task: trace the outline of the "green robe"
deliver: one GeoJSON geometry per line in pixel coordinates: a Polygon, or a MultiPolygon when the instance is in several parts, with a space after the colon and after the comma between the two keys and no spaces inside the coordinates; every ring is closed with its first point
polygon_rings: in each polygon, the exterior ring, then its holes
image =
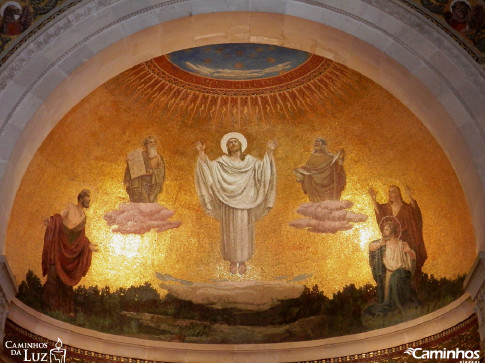
{"type": "MultiPolygon", "coordinates": [[[[370,306],[365,309],[365,313],[371,315],[382,315],[397,310],[402,311],[412,305],[418,305],[416,293],[411,287],[412,271],[403,268],[399,268],[393,271],[387,285],[385,283],[386,273],[387,269],[383,261],[386,252],[386,246],[383,246],[375,251],[369,251],[369,260],[374,279],[377,284],[377,303],[370,306]]],[[[370,243],[380,243],[379,239],[370,243]]]]}

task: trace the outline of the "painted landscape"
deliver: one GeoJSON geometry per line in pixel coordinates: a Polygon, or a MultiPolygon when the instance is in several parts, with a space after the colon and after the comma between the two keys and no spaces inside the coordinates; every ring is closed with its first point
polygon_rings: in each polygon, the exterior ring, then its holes
{"type": "Polygon", "coordinates": [[[359,288],[352,284],[347,286],[329,298],[315,284],[312,288],[304,286],[302,293],[298,297],[281,301],[270,308],[260,311],[236,308],[217,308],[180,299],[168,293],[164,298],[148,283],[112,291],[108,288],[78,286],[74,291],[75,314],[67,315],[59,311],[49,312],[44,311],[41,305],[42,285],[39,278],[30,271],[20,286],[18,298],[27,305],[54,318],[82,327],[108,333],[155,340],[200,343],[269,343],[311,340],[364,332],[393,325],[413,319],[441,308],[461,296],[464,276],[451,280],[445,278],[437,279],[432,276],[424,275],[417,293],[418,303],[403,310],[396,310],[388,314],[368,315],[364,311],[376,301],[376,288],[369,284],[359,288]]]}

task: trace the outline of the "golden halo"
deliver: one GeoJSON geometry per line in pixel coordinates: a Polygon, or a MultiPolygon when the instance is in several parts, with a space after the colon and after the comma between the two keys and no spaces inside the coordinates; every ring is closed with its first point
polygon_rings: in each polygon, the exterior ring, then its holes
{"type": "Polygon", "coordinates": [[[241,151],[244,152],[247,146],[247,141],[245,137],[241,133],[235,132],[229,132],[222,137],[220,145],[222,150],[226,154],[228,153],[227,146],[227,144],[228,140],[234,138],[238,140],[241,144],[241,151]]]}
{"type": "Polygon", "coordinates": [[[385,216],[380,222],[379,224],[379,228],[382,233],[383,229],[383,224],[385,220],[393,220],[398,223],[397,224],[399,233],[397,237],[398,238],[400,238],[402,232],[402,228],[400,223],[398,219],[393,216],[385,216]]]}

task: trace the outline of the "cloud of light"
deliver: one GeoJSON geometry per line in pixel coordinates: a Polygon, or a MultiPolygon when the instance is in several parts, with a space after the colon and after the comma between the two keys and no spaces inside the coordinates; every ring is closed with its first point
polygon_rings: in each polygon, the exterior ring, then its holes
{"type": "Polygon", "coordinates": [[[343,200],[341,201],[326,201],[315,203],[310,203],[302,204],[296,211],[306,217],[294,220],[288,223],[290,226],[301,229],[306,229],[310,232],[319,233],[330,233],[334,234],[340,231],[349,230],[353,228],[353,223],[357,223],[366,221],[368,217],[365,214],[357,213],[345,209],[351,208],[353,204],[351,201],[343,200]]]}
{"type": "Polygon", "coordinates": [[[215,308],[229,308],[246,309],[256,311],[263,311],[278,304],[282,300],[297,298],[303,292],[304,286],[300,284],[297,284],[284,281],[253,281],[232,281],[208,283],[195,283],[190,285],[167,284],[163,283],[159,286],[166,290],[172,295],[180,299],[188,300],[196,304],[202,304],[211,306],[215,308]]]}
{"type": "Polygon", "coordinates": [[[186,280],[179,279],[169,274],[164,274],[157,272],[156,271],[155,276],[162,281],[167,281],[176,282],[186,286],[193,285],[193,282],[186,280]]]}
{"type": "Polygon", "coordinates": [[[109,226],[117,226],[111,231],[123,234],[143,234],[152,230],[156,230],[156,232],[162,232],[170,229],[177,228],[181,225],[181,221],[172,221],[168,220],[174,215],[174,212],[156,203],[122,203],[117,210],[111,211],[105,214],[104,218],[109,226]]]}

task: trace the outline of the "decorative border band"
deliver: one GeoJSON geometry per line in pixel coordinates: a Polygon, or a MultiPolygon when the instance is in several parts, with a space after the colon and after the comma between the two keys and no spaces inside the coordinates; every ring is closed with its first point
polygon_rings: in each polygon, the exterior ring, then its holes
{"type": "MultiPolygon", "coordinates": [[[[446,329],[441,332],[419,340],[393,347],[365,353],[311,361],[311,363],[363,362],[370,362],[391,360],[395,362],[406,359],[407,357],[404,352],[406,349],[419,347],[424,348],[436,347],[447,343],[458,337],[463,336],[464,340],[459,348],[464,349],[476,350],[479,349],[478,322],[476,315],[472,314],[469,318],[450,328],[446,329]]],[[[63,348],[67,350],[67,355],[73,361],[117,362],[138,363],[159,363],[162,361],[155,361],[105,354],[71,346],[64,345],[63,348]]],[[[50,348],[54,348],[56,343],[53,341],[33,333],[21,327],[10,320],[7,320],[5,326],[5,341],[9,340],[27,343],[45,343],[50,348]]],[[[11,356],[12,359],[20,359],[20,357],[11,356]]]]}

